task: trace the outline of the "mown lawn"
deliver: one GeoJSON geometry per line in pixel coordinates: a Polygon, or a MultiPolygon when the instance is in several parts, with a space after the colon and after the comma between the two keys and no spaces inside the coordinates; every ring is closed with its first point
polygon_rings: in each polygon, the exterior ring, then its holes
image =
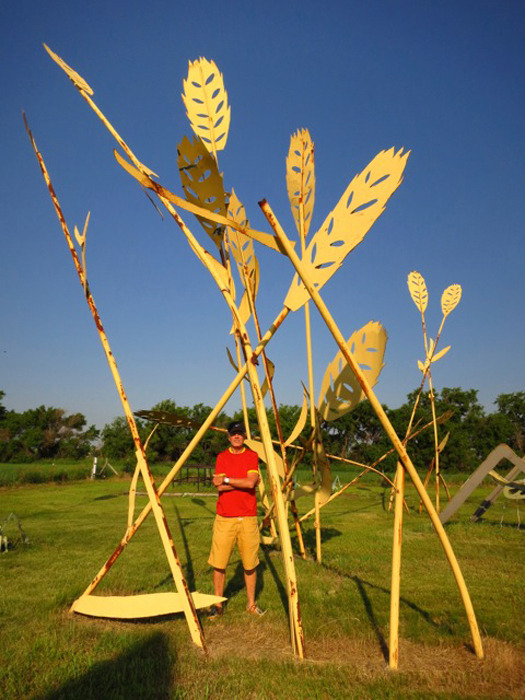
{"type": "MultiPolygon", "coordinates": [[[[477,492],[446,528],[467,581],[483,637],[487,659],[479,662],[471,652],[468,626],[450,569],[427,517],[416,515],[417,500],[410,490],[407,497],[411,512],[405,519],[401,613],[400,669],[388,672],[387,663],[392,517],[384,508],[389,493],[371,478],[323,509],[323,564],[296,559],[300,600],[306,636],[307,660],[296,661],[290,650],[282,563],[278,549],[264,548],[261,553],[258,599],[267,615],[257,620],[245,616],[241,566],[236,554],[230,563],[226,594],[229,600],[225,616],[221,621],[203,621],[209,657],[193,647],[183,615],[138,622],[120,622],[69,615],[68,610],[113,550],[126,529],[128,478],[58,484],[33,484],[0,489],[0,522],[12,511],[17,514],[31,543],[0,554],[1,698],[326,698],[525,698],[522,671],[525,660],[524,531],[517,528],[516,504],[500,498],[481,523],[470,523],[467,518],[492,486],[477,492]]],[[[215,501],[206,491],[182,498],[170,490],[162,501],[191,590],[213,592],[207,560],[215,501]]],[[[173,585],[153,519],[149,517],[97,590],[99,594],[125,594],[171,590],[173,585]]],[[[306,522],[305,539],[311,553],[315,545],[313,522],[306,522]]],[[[137,508],[146,504],[145,496],[137,496],[137,508]]],[[[300,512],[305,512],[311,504],[299,501],[300,512]]]]}

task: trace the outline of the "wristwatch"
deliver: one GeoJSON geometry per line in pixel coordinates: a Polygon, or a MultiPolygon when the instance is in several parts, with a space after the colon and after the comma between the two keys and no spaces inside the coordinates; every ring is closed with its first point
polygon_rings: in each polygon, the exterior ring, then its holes
{"type": "Polygon", "coordinates": [[[223,482],[225,484],[229,484],[230,482],[230,478],[226,476],[225,475],[223,482]]]}

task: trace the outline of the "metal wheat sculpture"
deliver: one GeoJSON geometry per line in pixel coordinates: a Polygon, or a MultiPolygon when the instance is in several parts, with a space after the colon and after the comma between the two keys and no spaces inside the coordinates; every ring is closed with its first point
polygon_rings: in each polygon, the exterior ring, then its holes
{"type": "Polygon", "coordinates": [[[117,388],[135,446],[137,466],[130,490],[130,512],[133,503],[137,477],[140,471],[148,496],[149,506],[153,511],[157,526],[177,591],[176,593],[162,593],[133,596],[89,596],[95,586],[91,585],[81,597],[73,603],[71,610],[88,615],[108,617],[129,618],[145,617],[182,611],[185,615],[193,641],[199,647],[206,649],[203,635],[196,609],[209,606],[215,600],[220,602],[221,598],[197,593],[190,594],[161,503],[160,497],[147,462],[145,448],[141,440],[118,370],[116,362],[87,281],[85,261],[85,248],[89,213],[81,236],[75,226],[74,232],[81,249],[82,262],[80,261],[45,164],[24,116],[25,125],[48,188],[89,307],[98,331],[111,372],[117,388]]]}
{"type": "MultiPolygon", "coordinates": [[[[118,547],[89,587],[87,593],[92,591],[153,508],[157,521],[160,507],[159,498],[205,432],[210,427],[220,411],[247,374],[252,391],[268,472],[283,554],[289,605],[291,639],[294,652],[301,658],[304,654],[304,637],[299,609],[298,590],[281,480],[262,398],[262,389],[255,367],[255,361],[290,312],[295,311],[312,299],[338,345],[341,356],[353,373],[360,388],[372,405],[420,496],[443,546],[457,582],[467,614],[475,651],[478,657],[483,656],[480,636],[470,598],[455,556],[436,512],[406,451],[404,442],[399,439],[374,393],[359,359],[348,345],[320,296],[320,290],[342,264],[345,258],[361,241],[384,210],[387,201],[401,183],[408,154],[392,149],[379,153],[363,171],[354,178],[320,228],[303,247],[299,257],[266,201],[259,203],[273,231],[273,235],[250,228],[242,216],[239,222],[224,209],[222,200],[210,202],[213,206],[204,206],[197,192],[194,202],[177,196],[154,180],[154,173],[140,161],[91,99],[92,90],[78,74],[48,49],[51,56],[66,72],[82,96],[117,140],[129,160],[115,153],[116,160],[140,185],[155,193],[180,228],[193,252],[210,273],[232,313],[234,328],[238,333],[245,362],[223,396],[158,489],[150,484],[152,493],[149,502],[126,532],[118,547]],[[229,258],[223,244],[225,226],[287,255],[296,272],[282,309],[266,333],[261,333],[257,347],[253,347],[246,329],[245,312],[236,304],[229,258]],[[208,231],[220,254],[220,261],[201,246],[181,218],[174,205],[209,222],[208,231]]],[[[214,101],[221,94],[220,77],[215,65],[200,59],[185,90],[188,114],[192,127],[217,163],[217,152],[226,142],[231,111],[225,99],[214,101]]],[[[299,201],[299,230],[305,232],[308,212],[299,201]]],[[[143,451],[137,446],[137,457],[146,481],[147,467],[143,451]]],[[[252,282],[246,281],[245,290],[252,288],[252,282]]],[[[391,661],[391,666],[397,665],[397,654],[391,661]]],[[[187,162],[188,172],[192,163],[187,162]]]]}

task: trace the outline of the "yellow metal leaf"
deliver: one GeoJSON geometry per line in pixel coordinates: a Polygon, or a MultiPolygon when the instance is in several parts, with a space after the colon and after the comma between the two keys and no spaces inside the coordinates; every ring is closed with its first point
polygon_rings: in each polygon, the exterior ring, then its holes
{"type": "MultiPolygon", "coordinates": [[[[273,362],[267,358],[268,369],[270,376],[270,380],[272,380],[275,372],[275,366],[273,362]]],[[[262,397],[264,398],[268,391],[268,380],[266,377],[262,385],[261,390],[262,397]]]]}
{"type": "Polygon", "coordinates": [[[84,225],[83,232],[81,236],[76,225],[74,227],[74,232],[78,245],[82,248],[85,246],[87,230],[89,224],[90,216],[90,212],[88,212],[84,225]]]}
{"type": "Polygon", "coordinates": [[[306,484],[301,486],[301,485],[296,486],[291,493],[291,499],[296,500],[304,496],[310,496],[315,493],[315,489],[314,485],[310,484],[306,484]]]}
{"type": "Polygon", "coordinates": [[[418,271],[413,271],[409,273],[407,282],[411,297],[419,311],[424,314],[426,310],[428,302],[428,292],[424,278],[418,271]]]}
{"type": "Polygon", "coordinates": [[[210,152],[214,154],[225,147],[230,123],[231,111],[227,101],[227,94],[224,87],[223,78],[215,63],[204,58],[200,58],[193,62],[189,62],[188,75],[187,79],[183,81],[183,91],[182,96],[192,128],[196,135],[201,138],[210,152]]]}
{"type": "MultiPolygon", "coordinates": [[[[387,201],[400,184],[409,153],[403,154],[402,149],[396,153],[393,148],[387,151],[380,152],[363,171],[354,178],[345,191],[338,203],[309,243],[302,260],[303,267],[314,287],[318,290],[326,283],[342,264],[344,259],[362,240],[373,224],[384,210],[387,201]]],[[[296,311],[310,298],[306,289],[296,274],[284,303],[292,311],[296,311]]]]}
{"type": "Polygon", "coordinates": [[[301,235],[300,214],[300,205],[302,202],[304,209],[304,235],[306,238],[310,225],[314,206],[315,190],[314,145],[307,129],[301,129],[292,135],[286,163],[286,177],[288,194],[297,229],[301,235]]]}
{"type": "Polygon", "coordinates": [[[330,463],[326,455],[320,436],[315,442],[316,460],[317,466],[321,473],[321,483],[318,491],[320,504],[324,504],[329,498],[331,494],[333,481],[331,471],[330,463]]]}
{"type": "MultiPolygon", "coordinates": [[[[194,137],[192,141],[186,137],[177,145],[177,162],[182,185],[187,201],[222,216],[226,215],[227,207],[222,176],[219,172],[216,160],[208,151],[201,139],[194,137]]],[[[224,232],[224,226],[197,215],[198,221],[220,250],[224,232]]]]}
{"type": "Polygon", "coordinates": [[[85,236],[81,236],[76,225],[74,227],[74,234],[77,242],[80,247],[84,246],[85,236]]]}
{"type": "MultiPolygon", "coordinates": [[[[83,595],[75,601],[71,607],[71,611],[88,616],[115,619],[130,619],[147,618],[183,612],[184,608],[184,596],[177,592],[159,592],[161,593],[142,594],[126,596],[111,596],[83,595]]],[[[195,608],[200,609],[225,601],[226,598],[198,592],[192,592],[191,594],[195,608]]]]}
{"type": "Polygon", "coordinates": [[[44,43],[44,47],[52,59],[63,69],[74,84],[79,89],[90,95],[94,94],[93,90],[85,80],[62,59],[56,54],[44,43]]]}
{"type": "Polygon", "coordinates": [[[229,361],[236,373],[239,371],[238,368],[237,364],[232,355],[228,347],[226,347],[226,349],[229,361]]]}
{"type": "Polygon", "coordinates": [[[442,296],[441,301],[442,312],[445,317],[453,311],[459,303],[462,293],[462,287],[458,284],[453,284],[445,289],[442,296]]]}
{"type": "Polygon", "coordinates": [[[303,403],[300,415],[298,420],[292,432],[288,438],[285,442],[285,446],[291,445],[301,433],[305,426],[308,415],[308,408],[307,393],[308,392],[304,391],[303,403]]]}
{"type": "Polygon", "coordinates": [[[447,433],[443,439],[440,443],[438,447],[438,452],[441,453],[444,449],[447,443],[450,436],[450,432],[447,432],[447,433]]]}
{"type": "Polygon", "coordinates": [[[451,346],[447,346],[437,353],[434,354],[432,358],[432,362],[434,362],[440,359],[450,350],[451,346]]]}
{"type": "MultiPolygon", "coordinates": [[[[227,226],[226,231],[228,238],[229,248],[237,264],[241,280],[245,286],[246,292],[250,294],[254,302],[258,292],[260,276],[259,271],[259,264],[255,252],[252,238],[237,229],[227,226]]],[[[228,219],[235,222],[245,229],[249,229],[249,222],[246,216],[244,207],[238,198],[233,188],[229,201],[227,213],[228,219]]],[[[248,297],[245,293],[241,302],[240,309],[244,324],[248,320],[250,313],[248,297]]]]}
{"type": "MultiPolygon", "coordinates": [[[[185,200],[154,181],[146,173],[145,166],[141,164],[142,171],[128,162],[114,149],[114,156],[120,166],[138,182],[142,186],[156,193],[161,197],[181,208],[220,224],[224,225],[230,224],[234,227],[238,225],[233,222],[230,222],[226,217],[204,209],[185,200]]],[[[246,233],[253,238],[262,244],[278,252],[284,253],[282,247],[276,236],[260,231],[252,229],[247,229],[246,233]]]]}
{"type": "MultiPolygon", "coordinates": [[[[251,305],[249,295],[254,303],[259,287],[259,264],[255,254],[252,238],[228,224],[226,228],[226,234],[229,248],[238,267],[240,278],[245,288],[238,311],[244,325],[248,322],[251,314],[251,305]]],[[[246,217],[244,208],[233,189],[229,199],[227,214],[228,220],[245,229],[249,229],[249,223],[246,217]]],[[[233,327],[230,332],[234,331],[233,327]]]]}
{"type": "Polygon", "coordinates": [[[422,362],[419,359],[417,363],[418,365],[418,367],[423,374],[425,373],[427,365],[422,362]]]}
{"type": "MultiPolygon", "coordinates": [[[[247,438],[244,443],[252,450],[256,452],[260,460],[267,463],[266,458],[266,454],[264,446],[262,442],[251,438],[247,438]]],[[[284,467],[282,459],[280,455],[273,451],[278,473],[281,478],[284,478],[284,467]]]]}
{"type": "MultiPolygon", "coordinates": [[[[364,393],[355,376],[342,354],[338,352],[333,361],[328,366],[322,382],[318,404],[318,412],[325,421],[333,421],[354,409],[364,397],[364,393]]],[[[347,346],[361,368],[371,387],[375,385],[382,369],[387,337],[385,329],[377,322],[370,322],[361,329],[353,333],[347,342],[347,346]]]]}

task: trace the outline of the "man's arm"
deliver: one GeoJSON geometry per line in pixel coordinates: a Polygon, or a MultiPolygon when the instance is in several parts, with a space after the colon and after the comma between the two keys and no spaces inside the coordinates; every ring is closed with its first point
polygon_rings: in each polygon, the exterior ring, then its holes
{"type": "Polygon", "coordinates": [[[249,471],[246,477],[230,477],[229,479],[223,474],[216,474],[213,478],[213,483],[219,491],[228,491],[236,489],[252,489],[257,485],[260,479],[259,472],[253,471],[249,471]],[[226,478],[228,481],[224,482],[226,478]]]}

